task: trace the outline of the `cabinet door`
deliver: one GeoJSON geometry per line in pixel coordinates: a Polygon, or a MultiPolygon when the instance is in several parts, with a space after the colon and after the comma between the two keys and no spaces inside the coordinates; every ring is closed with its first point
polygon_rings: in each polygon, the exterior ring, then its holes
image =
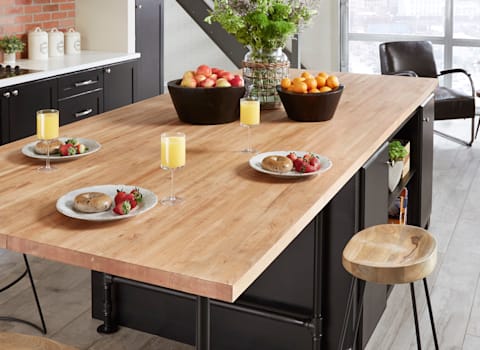
{"type": "MultiPolygon", "coordinates": [[[[360,229],[366,228],[378,224],[384,224],[388,222],[388,143],[385,143],[370,159],[361,169],[360,174],[361,181],[360,190],[360,229]]],[[[362,348],[364,348],[375,328],[386,306],[387,294],[387,286],[373,283],[367,282],[365,288],[363,301],[364,303],[361,333],[362,348]]]]}
{"type": "Polygon", "coordinates": [[[16,86],[9,88],[6,91],[10,93],[8,100],[8,143],[32,135],[36,133],[36,111],[42,109],[56,108],[56,79],[45,80],[16,86]]]}
{"type": "Polygon", "coordinates": [[[104,112],[130,104],[134,102],[134,88],[133,84],[134,80],[133,76],[134,72],[134,61],[109,66],[104,68],[104,112]]]}
{"type": "Polygon", "coordinates": [[[135,0],[136,7],[135,18],[136,52],[140,52],[141,56],[137,63],[135,73],[135,101],[139,101],[163,93],[163,65],[162,61],[163,53],[163,0],[135,0]]]}
{"type": "Polygon", "coordinates": [[[434,101],[433,95],[420,107],[421,117],[422,143],[422,148],[420,152],[420,162],[421,166],[420,177],[420,223],[421,227],[426,227],[429,223],[432,207],[432,189],[433,167],[433,133],[434,111],[434,101]]]}
{"type": "Polygon", "coordinates": [[[59,100],[60,120],[60,125],[66,124],[90,117],[97,114],[101,113],[103,106],[103,98],[102,89],[85,94],[78,95],[67,99],[59,100]]]}

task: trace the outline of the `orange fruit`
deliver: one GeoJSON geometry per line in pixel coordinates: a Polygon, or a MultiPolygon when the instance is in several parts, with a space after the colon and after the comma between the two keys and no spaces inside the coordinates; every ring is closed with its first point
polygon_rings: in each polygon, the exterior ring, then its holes
{"type": "Polygon", "coordinates": [[[316,79],[317,84],[317,88],[320,88],[326,85],[326,78],[322,76],[318,76],[318,74],[315,79],[316,79]]]}
{"type": "Polygon", "coordinates": [[[308,71],[304,71],[303,73],[302,71],[301,77],[302,77],[306,79],[313,78],[313,77],[308,71]]]}
{"type": "Polygon", "coordinates": [[[326,92],[333,91],[331,90],[333,89],[328,86],[324,86],[320,88],[319,91],[322,92],[326,92]]]}
{"type": "Polygon", "coordinates": [[[305,78],[301,77],[295,77],[292,82],[294,85],[297,84],[301,83],[305,81],[305,78]]]}
{"type": "Polygon", "coordinates": [[[327,86],[333,89],[338,87],[340,85],[339,81],[337,77],[333,75],[332,75],[328,77],[326,82],[327,86]]]}
{"type": "Polygon", "coordinates": [[[308,90],[311,90],[317,88],[317,80],[315,78],[311,77],[311,78],[306,79],[305,84],[306,82],[308,90]]]}
{"type": "Polygon", "coordinates": [[[294,86],[296,85],[291,84],[287,89],[287,91],[292,92],[294,92],[294,86]]]}
{"type": "Polygon", "coordinates": [[[318,90],[320,89],[314,88],[310,90],[309,93],[319,93],[322,91],[318,90]]]}
{"type": "Polygon", "coordinates": [[[328,78],[329,74],[325,72],[319,72],[317,75],[317,77],[320,76],[325,78],[326,79],[328,78]]]}
{"type": "Polygon", "coordinates": [[[288,89],[291,85],[291,80],[287,77],[286,77],[281,80],[281,85],[282,89],[288,89]]]}
{"type": "Polygon", "coordinates": [[[297,93],[306,93],[308,89],[307,84],[304,82],[300,82],[298,83],[293,85],[293,91],[297,93]]]}

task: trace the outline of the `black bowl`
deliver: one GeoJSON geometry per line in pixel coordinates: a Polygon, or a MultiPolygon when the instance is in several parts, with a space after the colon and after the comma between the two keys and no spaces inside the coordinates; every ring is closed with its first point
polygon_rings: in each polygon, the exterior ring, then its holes
{"type": "Polygon", "coordinates": [[[291,92],[282,90],[281,86],[277,86],[277,90],[283,105],[286,111],[288,118],[296,121],[305,122],[313,122],[330,120],[333,116],[335,112],[344,88],[341,84],[339,87],[329,92],[315,93],[308,93],[304,94],[291,92]]]}
{"type": "Polygon", "coordinates": [[[219,124],[231,122],[239,119],[239,106],[240,100],[244,95],[245,91],[245,87],[225,87],[203,88],[202,87],[192,88],[184,87],[180,86],[181,79],[172,81],[167,84],[170,95],[179,118],[181,121],[192,124],[219,124]]]}

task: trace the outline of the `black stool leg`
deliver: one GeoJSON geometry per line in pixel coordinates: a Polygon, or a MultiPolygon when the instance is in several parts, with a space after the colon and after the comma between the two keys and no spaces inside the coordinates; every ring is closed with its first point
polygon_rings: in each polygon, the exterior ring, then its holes
{"type": "Polygon", "coordinates": [[[417,312],[416,301],[415,297],[414,284],[412,283],[410,283],[410,288],[414,317],[416,334],[417,344],[417,349],[420,350],[421,350],[421,343],[419,325],[417,312]]]}
{"type": "Polygon", "coordinates": [[[24,253],[23,256],[28,275],[32,289],[34,296],[38,312],[41,320],[42,328],[42,333],[45,334],[47,333],[46,325],[44,319],[44,318],[39,300],[33,279],[29,265],[27,257],[24,253]]]}
{"type": "Polygon", "coordinates": [[[424,277],[423,281],[425,292],[427,303],[430,321],[431,326],[434,340],[435,348],[437,350],[439,350],[438,342],[437,337],[434,320],[433,315],[430,298],[428,288],[427,281],[424,277]]]}

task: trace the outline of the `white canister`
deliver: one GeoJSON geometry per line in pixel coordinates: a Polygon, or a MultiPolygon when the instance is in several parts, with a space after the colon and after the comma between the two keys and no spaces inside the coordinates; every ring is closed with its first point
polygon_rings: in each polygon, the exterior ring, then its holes
{"type": "Polygon", "coordinates": [[[75,31],[74,29],[70,28],[65,34],[65,53],[68,55],[76,54],[80,54],[81,48],[81,37],[80,33],[75,31]]]}
{"type": "Polygon", "coordinates": [[[64,34],[56,28],[53,28],[48,34],[49,57],[63,56],[64,54],[64,34]]]}
{"type": "Polygon", "coordinates": [[[34,60],[41,60],[48,59],[48,36],[47,32],[43,31],[38,27],[35,30],[28,33],[28,58],[34,60]]]}

